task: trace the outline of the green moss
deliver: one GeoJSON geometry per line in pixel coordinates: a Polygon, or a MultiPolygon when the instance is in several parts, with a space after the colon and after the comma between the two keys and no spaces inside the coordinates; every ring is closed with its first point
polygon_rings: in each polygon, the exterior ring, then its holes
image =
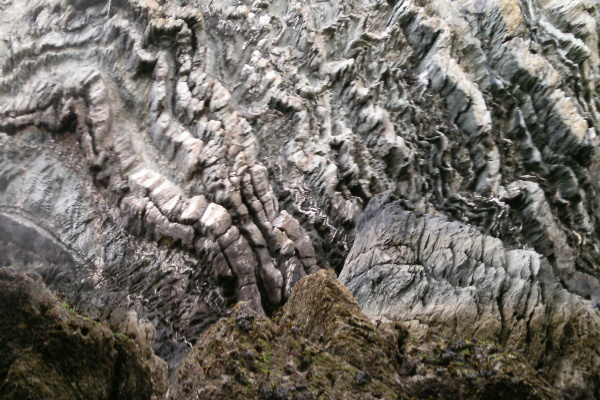
{"type": "MultiPolygon", "coordinates": [[[[297,283],[292,296],[279,315],[271,320],[253,315],[242,305],[237,305],[233,315],[218,322],[207,331],[177,374],[170,399],[188,398],[184,389],[201,391],[204,399],[241,398],[266,399],[279,397],[296,398],[295,390],[305,390],[298,397],[305,396],[309,393],[317,399],[339,398],[358,400],[363,398],[408,399],[412,397],[420,399],[455,399],[480,398],[492,381],[507,384],[501,379],[494,381],[485,374],[497,365],[491,359],[492,354],[504,363],[493,341],[479,342],[470,340],[448,343],[432,335],[430,341],[414,341],[409,338],[406,329],[396,324],[382,324],[376,327],[362,314],[349,294],[336,280],[325,273],[317,273],[297,283]]],[[[534,385],[521,387],[527,397],[531,388],[544,387],[544,383],[537,379],[534,372],[531,377],[534,385]]],[[[530,396],[531,400],[553,398],[530,396]]],[[[522,359],[515,359],[515,364],[524,363],[522,359]]],[[[523,375],[530,377],[531,368],[523,375]]],[[[504,376],[505,371],[501,369],[499,375],[504,376]]]]}
{"type": "Polygon", "coordinates": [[[72,315],[83,319],[84,321],[89,322],[94,322],[93,319],[83,313],[77,311],[66,302],[64,300],[61,304],[62,308],[72,315]]]}
{"type": "Polygon", "coordinates": [[[76,315],[77,314],[73,308],[67,303],[66,302],[62,302],[61,305],[66,311],[74,315],[76,315]]]}
{"type": "Polygon", "coordinates": [[[117,338],[119,340],[126,340],[131,339],[128,336],[122,333],[116,332],[113,333],[113,334],[115,338],[117,338]]]}
{"type": "Polygon", "coordinates": [[[263,373],[268,375],[271,371],[272,363],[271,364],[273,354],[272,351],[268,351],[261,353],[259,356],[259,365],[258,369],[263,373]]]}

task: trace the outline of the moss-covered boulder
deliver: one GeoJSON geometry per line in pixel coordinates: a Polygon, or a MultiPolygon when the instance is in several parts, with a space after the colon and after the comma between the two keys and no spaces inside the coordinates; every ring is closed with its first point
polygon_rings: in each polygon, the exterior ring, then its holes
{"type": "Polygon", "coordinates": [[[166,388],[166,364],[154,355],[151,348],[123,334],[113,332],[106,326],[76,312],[49,292],[38,275],[21,273],[12,268],[0,268],[0,368],[0,398],[7,400],[70,400],[74,399],[99,400],[148,400],[161,398],[166,388]]]}
{"type": "Polygon", "coordinates": [[[288,302],[273,319],[259,317],[243,303],[238,304],[230,316],[219,321],[206,332],[177,372],[168,398],[172,400],[197,399],[475,399],[557,399],[562,397],[518,354],[504,351],[494,343],[465,340],[446,342],[433,336],[425,340],[414,341],[400,324],[372,322],[362,313],[351,294],[330,272],[321,271],[298,282],[288,302]]]}

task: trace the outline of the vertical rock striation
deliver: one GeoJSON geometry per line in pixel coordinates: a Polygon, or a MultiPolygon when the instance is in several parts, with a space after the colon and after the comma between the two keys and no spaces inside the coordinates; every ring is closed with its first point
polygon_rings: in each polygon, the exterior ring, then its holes
{"type": "MultiPolygon", "coordinates": [[[[1,3],[0,42],[0,248],[7,264],[38,270],[50,286],[93,315],[120,320],[132,315],[156,325],[156,352],[174,365],[198,338],[235,301],[247,301],[255,312],[269,314],[288,300],[295,282],[323,267],[337,270],[366,309],[400,318],[447,324],[459,309],[407,307],[382,289],[417,273],[403,268],[389,268],[389,282],[377,282],[371,291],[358,273],[393,259],[393,265],[416,265],[451,285],[436,298],[455,305],[480,323],[473,332],[496,334],[508,341],[529,331],[518,318],[529,306],[508,307],[501,293],[512,293],[516,284],[543,292],[531,302],[543,308],[541,323],[577,321],[580,309],[591,330],[596,319],[592,305],[600,304],[598,212],[600,170],[597,133],[598,9],[594,0],[555,1],[541,0],[254,1],[54,0],[41,2],[5,1],[1,3]],[[374,203],[357,231],[357,221],[375,195],[388,191],[401,199],[402,209],[389,218],[374,203]],[[393,246],[420,247],[420,234],[431,236],[430,255],[396,254],[393,246]],[[395,242],[376,258],[356,261],[386,236],[395,242]],[[463,247],[451,262],[453,243],[463,247]],[[396,222],[415,231],[399,231],[396,222]],[[438,225],[445,233],[429,230],[438,225]]],[[[551,348],[533,344],[542,351],[532,359],[541,362],[551,348]]]]}
{"type": "Polygon", "coordinates": [[[448,338],[459,337],[497,340],[506,348],[517,348],[525,354],[529,362],[545,374],[556,387],[576,398],[596,398],[600,392],[598,369],[600,365],[600,314],[591,303],[565,289],[545,258],[533,250],[509,249],[498,239],[481,232],[475,227],[441,217],[404,210],[400,201],[390,201],[389,194],[373,200],[359,221],[357,237],[340,278],[354,295],[366,314],[376,318],[404,321],[415,336],[425,338],[434,334],[448,338]]]}

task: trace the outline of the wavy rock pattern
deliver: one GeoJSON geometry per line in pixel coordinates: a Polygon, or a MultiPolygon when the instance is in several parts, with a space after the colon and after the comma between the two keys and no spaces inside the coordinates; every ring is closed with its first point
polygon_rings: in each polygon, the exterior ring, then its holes
{"type": "Polygon", "coordinates": [[[547,260],[533,250],[507,249],[500,240],[482,233],[475,227],[436,216],[406,211],[398,201],[390,201],[389,195],[373,200],[361,218],[357,237],[340,279],[355,296],[367,315],[406,322],[414,334],[424,337],[433,333],[446,337],[489,338],[498,339],[503,346],[521,349],[532,364],[546,373],[554,384],[566,393],[593,399],[600,393],[598,370],[600,363],[600,313],[587,301],[563,288],[547,260]]]}
{"type": "Polygon", "coordinates": [[[156,351],[175,365],[181,353],[235,300],[249,301],[255,311],[269,313],[289,297],[296,280],[323,267],[341,271],[355,236],[357,220],[374,195],[391,190],[413,211],[437,214],[484,232],[507,251],[528,248],[518,266],[541,255],[568,291],[600,303],[598,212],[600,172],[597,132],[598,30],[597,5],[592,0],[560,1],[541,0],[321,1],[274,0],[257,2],[120,0],[94,2],[83,0],[53,0],[35,3],[7,0],[0,4],[0,243],[8,263],[38,269],[53,288],[63,292],[91,313],[116,315],[130,309],[157,326],[156,351]]]}

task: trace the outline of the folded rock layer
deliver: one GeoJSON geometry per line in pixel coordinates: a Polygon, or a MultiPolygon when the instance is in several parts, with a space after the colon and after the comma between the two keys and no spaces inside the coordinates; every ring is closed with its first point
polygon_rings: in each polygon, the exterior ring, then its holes
{"type": "Polygon", "coordinates": [[[521,350],[531,364],[545,373],[557,388],[578,398],[596,398],[600,392],[598,371],[600,366],[600,313],[591,303],[565,289],[545,258],[532,250],[510,250],[501,241],[461,222],[450,221],[442,217],[405,210],[400,201],[391,201],[389,193],[373,200],[359,221],[356,239],[340,278],[354,295],[366,314],[374,317],[406,322],[413,334],[423,337],[434,334],[450,339],[455,337],[497,340],[501,345],[521,350]]]}
{"type": "MultiPolygon", "coordinates": [[[[489,285],[490,293],[456,291],[455,296],[466,301],[459,310],[477,322],[470,331],[496,333],[505,341],[530,331],[522,320],[508,321],[527,307],[509,311],[500,299],[514,271],[529,271],[527,287],[541,287],[549,270],[564,289],[565,304],[600,303],[598,206],[600,183],[598,144],[598,6],[594,0],[367,0],[328,1],[310,0],[228,1],[164,0],[5,0],[0,3],[0,248],[5,264],[40,272],[48,286],[91,315],[119,322],[137,319],[155,326],[155,351],[175,368],[205,330],[238,301],[245,301],[259,314],[270,315],[288,300],[297,281],[325,267],[341,272],[362,245],[359,239],[349,260],[360,216],[376,194],[392,191],[410,212],[439,215],[451,229],[483,232],[477,238],[499,249],[500,262],[482,259],[475,249],[464,249],[469,268],[433,271],[455,286],[489,285]]],[[[459,309],[423,308],[430,320],[450,321],[459,309]]],[[[566,326],[576,312],[542,311],[566,326]]],[[[435,246],[434,258],[448,259],[452,239],[435,246]]],[[[557,310],[560,301],[543,297],[538,304],[557,310]]],[[[382,301],[375,309],[394,309],[400,306],[382,301]]],[[[538,361],[552,349],[531,356],[538,361]]],[[[416,266],[432,261],[416,258],[416,266]]],[[[434,223],[422,218],[416,224],[434,223]]]]}

